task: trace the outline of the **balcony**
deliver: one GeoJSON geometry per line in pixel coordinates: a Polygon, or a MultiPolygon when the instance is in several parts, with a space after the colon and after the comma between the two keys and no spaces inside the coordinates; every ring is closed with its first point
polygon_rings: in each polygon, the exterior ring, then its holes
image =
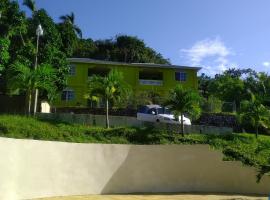
{"type": "Polygon", "coordinates": [[[146,85],[159,86],[163,86],[163,80],[151,80],[143,79],[139,79],[139,84],[142,85],[146,85]]]}
{"type": "Polygon", "coordinates": [[[139,72],[139,84],[142,85],[159,86],[163,86],[163,73],[158,71],[150,70],[143,70],[139,72]]]}

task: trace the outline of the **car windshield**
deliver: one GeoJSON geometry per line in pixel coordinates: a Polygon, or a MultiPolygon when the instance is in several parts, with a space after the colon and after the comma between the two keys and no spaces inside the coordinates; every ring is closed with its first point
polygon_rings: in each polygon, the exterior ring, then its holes
{"type": "Polygon", "coordinates": [[[171,111],[167,108],[161,107],[163,108],[158,108],[158,114],[171,114],[171,111]]]}

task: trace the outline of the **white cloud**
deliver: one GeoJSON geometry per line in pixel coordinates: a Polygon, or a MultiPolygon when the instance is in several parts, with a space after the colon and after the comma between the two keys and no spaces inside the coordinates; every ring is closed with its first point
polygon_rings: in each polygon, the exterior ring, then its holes
{"type": "Polygon", "coordinates": [[[270,62],[266,61],[262,63],[263,66],[269,68],[270,66],[270,62]]]}
{"type": "Polygon", "coordinates": [[[230,48],[228,48],[220,38],[217,37],[213,39],[206,39],[196,42],[191,48],[187,49],[182,49],[181,52],[183,53],[187,60],[190,65],[203,67],[202,73],[203,72],[204,72],[210,75],[214,75],[231,67],[235,66],[235,64],[230,62],[228,58],[228,56],[233,55],[233,53],[230,48]]]}

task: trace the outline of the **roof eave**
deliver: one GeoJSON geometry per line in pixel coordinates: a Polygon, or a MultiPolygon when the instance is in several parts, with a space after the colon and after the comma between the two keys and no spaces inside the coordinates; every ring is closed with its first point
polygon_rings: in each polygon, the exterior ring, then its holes
{"type": "Polygon", "coordinates": [[[141,63],[125,63],[121,62],[105,61],[92,59],[86,58],[68,58],[66,59],[70,62],[84,63],[99,64],[116,65],[131,66],[138,67],[161,68],[179,69],[190,69],[198,71],[202,69],[201,67],[182,66],[174,65],[157,64],[141,63]]]}

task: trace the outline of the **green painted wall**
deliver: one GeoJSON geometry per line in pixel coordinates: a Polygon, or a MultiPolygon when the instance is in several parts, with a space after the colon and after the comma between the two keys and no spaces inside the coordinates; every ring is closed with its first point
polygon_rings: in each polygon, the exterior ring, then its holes
{"type": "Polygon", "coordinates": [[[61,100],[60,96],[54,104],[56,107],[83,106],[87,106],[87,100],[83,97],[86,93],[87,84],[88,76],[88,69],[90,68],[99,67],[112,69],[115,68],[122,72],[125,80],[133,89],[134,93],[138,93],[140,92],[149,90],[157,92],[163,96],[167,96],[166,95],[170,89],[174,88],[177,84],[181,84],[185,87],[190,87],[196,89],[198,86],[197,73],[196,69],[175,69],[167,68],[169,69],[163,68],[155,68],[130,66],[98,64],[80,63],[70,63],[75,66],[75,75],[70,75],[68,78],[68,89],[74,90],[75,94],[75,99],[70,101],[61,100]],[[139,82],[139,71],[143,70],[154,71],[158,71],[163,73],[163,86],[141,85],[139,82]],[[182,71],[187,73],[187,81],[183,82],[175,80],[175,72],[182,71]]]}

